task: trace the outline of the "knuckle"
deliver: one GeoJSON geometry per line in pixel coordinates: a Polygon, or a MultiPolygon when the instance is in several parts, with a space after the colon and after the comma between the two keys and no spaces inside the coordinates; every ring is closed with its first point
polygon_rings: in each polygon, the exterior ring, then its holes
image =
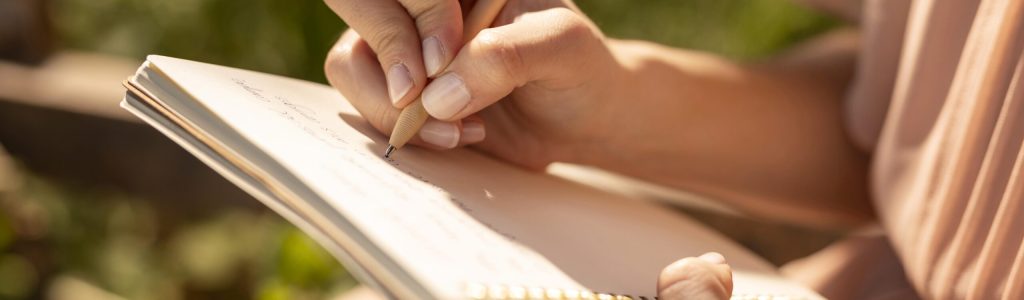
{"type": "Polygon", "coordinates": [[[411,16],[415,19],[425,16],[432,15],[444,10],[449,3],[445,3],[448,1],[434,1],[412,0],[402,0],[401,2],[411,16]]]}
{"type": "Polygon", "coordinates": [[[692,257],[689,257],[679,260],[665,268],[664,272],[689,273],[692,271],[702,269],[702,261],[698,258],[692,257]]]}
{"type": "Polygon", "coordinates": [[[574,41],[574,44],[586,44],[580,42],[592,42],[597,40],[597,36],[594,29],[591,25],[588,20],[570,9],[561,8],[552,12],[555,16],[555,20],[557,20],[557,26],[558,30],[556,33],[560,40],[574,41]]]}
{"type": "Polygon", "coordinates": [[[406,7],[410,15],[415,21],[417,27],[422,35],[446,35],[457,36],[461,34],[456,31],[456,23],[459,18],[461,12],[458,2],[453,0],[430,1],[414,0],[403,1],[406,2],[412,2],[406,7]]]}
{"type": "Polygon", "coordinates": [[[688,257],[675,262],[663,269],[660,283],[665,286],[669,286],[681,283],[697,281],[703,280],[701,275],[705,273],[704,266],[698,258],[688,257]]]}
{"type": "Polygon", "coordinates": [[[329,82],[333,84],[339,80],[340,73],[343,71],[348,60],[348,53],[333,47],[328,53],[324,63],[324,73],[329,82]]]}
{"type": "Polygon", "coordinates": [[[363,36],[365,40],[369,43],[372,49],[383,56],[388,56],[388,53],[394,53],[407,42],[406,40],[410,38],[404,28],[404,26],[398,26],[406,21],[398,17],[383,17],[373,22],[375,23],[369,27],[375,29],[363,36]]]}
{"type": "Polygon", "coordinates": [[[579,18],[579,15],[574,11],[568,8],[564,7],[556,7],[548,10],[548,14],[549,13],[554,17],[561,20],[567,20],[572,19],[579,18]]]}
{"type": "Polygon", "coordinates": [[[697,258],[690,257],[678,261],[670,265],[664,269],[658,283],[660,291],[665,291],[671,294],[678,294],[705,293],[716,296],[713,298],[724,299],[728,298],[730,289],[725,282],[720,282],[709,267],[707,263],[697,258]]]}
{"type": "Polygon", "coordinates": [[[338,66],[348,60],[351,51],[350,47],[340,44],[336,45],[329,50],[325,59],[325,64],[329,66],[338,66]]]}
{"type": "Polygon", "coordinates": [[[483,58],[491,65],[499,68],[501,79],[514,81],[518,84],[522,84],[525,80],[526,66],[523,60],[521,49],[514,44],[509,42],[499,30],[487,29],[479,32],[475,39],[477,48],[484,54],[483,58]]]}

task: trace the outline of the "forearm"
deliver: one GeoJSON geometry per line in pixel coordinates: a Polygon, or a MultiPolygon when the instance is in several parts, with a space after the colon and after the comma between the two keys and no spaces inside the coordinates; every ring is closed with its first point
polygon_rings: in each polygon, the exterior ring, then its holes
{"type": "Polygon", "coordinates": [[[612,41],[617,56],[628,70],[624,92],[609,100],[613,111],[606,136],[589,141],[585,151],[577,157],[577,161],[659,183],[692,191],[722,200],[752,214],[795,222],[815,224],[850,224],[869,218],[871,214],[866,185],[867,156],[855,149],[847,138],[842,121],[842,87],[817,74],[767,65],[743,66],[710,55],[667,48],[647,43],[612,41]]]}

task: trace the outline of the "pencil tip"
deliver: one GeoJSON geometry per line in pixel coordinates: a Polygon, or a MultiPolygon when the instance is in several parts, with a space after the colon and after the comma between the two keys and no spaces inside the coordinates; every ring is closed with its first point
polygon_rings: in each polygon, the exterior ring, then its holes
{"type": "Polygon", "coordinates": [[[392,145],[389,144],[384,154],[384,158],[390,158],[390,156],[394,151],[396,148],[392,145]]]}

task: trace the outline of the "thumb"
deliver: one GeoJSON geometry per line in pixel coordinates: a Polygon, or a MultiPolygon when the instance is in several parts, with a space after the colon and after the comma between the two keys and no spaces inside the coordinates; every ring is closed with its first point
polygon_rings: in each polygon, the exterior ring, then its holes
{"type": "Polygon", "coordinates": [[[442,120],[458,120],[483,109],[511,93],[516,88],[532,81],[565,78],[576,64],[582,64],[586,56],[581,54],[587,49],[595,49],[592,43],[601,43],[600,37],[586,19],[568,8],[554,8],[525,14],[508,25],[485,29],[465,45],[445,71],[427,86],[422,93],[423,104],[429,115],[442,120]]]}
{"type": "Polygon", "coordinates": [[[667,300],[684,299],[696,299],[705,300],[730,299],[732,291],[732,277],[731,268],[727,265],[723,256],[714,252],[709,252],[697,258],[690,257],[679,260],[666,267],[659,276],[658,285],[658,298],[667,300]]]}

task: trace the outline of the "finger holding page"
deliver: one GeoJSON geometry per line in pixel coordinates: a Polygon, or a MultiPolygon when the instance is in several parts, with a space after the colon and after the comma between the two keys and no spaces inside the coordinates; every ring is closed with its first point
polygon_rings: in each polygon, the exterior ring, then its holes
{"type": "Polygon", "coordinates": [[[658,299],[674,300],[689,299],[712,300],[722,300],[731,298],[733,286],[731,268],[720,253],[710,252],[697,257],[690,257],[679,260],[666,267],[660,274],[658,282],[658,299]]]}
{"type": "Polygon", "coordinates": [[[424,89],[422,96],[424,107],[431,116],[443,120],[459,120],[484,108],[506,96],[515,89],[532,81],[545,80],[557,80],[567,75],[565,70],[583,62],[584,55],[578,55],[577,50],[582,49],[593,43],[600,43],[589,22],[568,8],[552,8],[542,11],[524,14],[511,24],[483,30],[464,46],[447,69],[424,89]]]}
{"type": "MultiPolygon", "coordinates": [[[[356,32],[349,30],[342,37],[329,53],[325,66],[325,73],[328,80],[356,109],[374,128],[385,134],[390,134],[401,109],[393,107],[388,99],[385,78],[372,51],[366,41],[361,39],[356,32]]],[[[429,119],[419,133],[410,143],[435,149],[449,149],[458,145],[461,139],[462,126],[461,122],[447,122],[434,119],[429,119]]]]}

